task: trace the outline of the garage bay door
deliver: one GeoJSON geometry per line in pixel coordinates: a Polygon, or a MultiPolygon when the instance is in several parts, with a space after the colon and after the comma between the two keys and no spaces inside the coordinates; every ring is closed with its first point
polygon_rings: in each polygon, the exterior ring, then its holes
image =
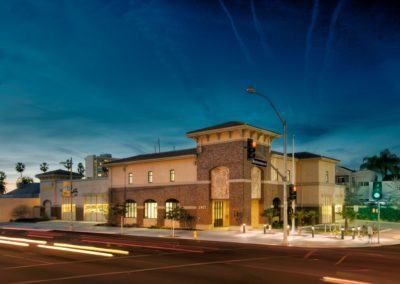
{"type": "Polygon", "coordinates": [[[108,199],[106,194],[99,194],[95,195],[89,195],[84,197],[84,221],[99,222],[105,222],[107,221],[108,213],[108,199]]]}

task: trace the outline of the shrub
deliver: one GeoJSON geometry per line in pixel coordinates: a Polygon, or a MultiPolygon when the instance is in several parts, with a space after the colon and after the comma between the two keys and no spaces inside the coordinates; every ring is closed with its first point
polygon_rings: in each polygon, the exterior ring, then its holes
{"type": "Polygon", "coordinates": [[[12,212],[12,216],[16,219],[28,218],[27,217],[29,216],[30,212],[30,208],[26,205],[20,205],[16,207],[15,207],[12,212]]]}

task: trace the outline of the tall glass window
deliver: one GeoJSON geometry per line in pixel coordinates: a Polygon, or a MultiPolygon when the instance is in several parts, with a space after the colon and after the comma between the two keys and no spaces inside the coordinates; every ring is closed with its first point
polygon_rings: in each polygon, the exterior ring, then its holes
{"type": "Polygon", "coordinates": [[[131,200],[127,200],[126,203],[126,208],[125,217],[128,218],[137,218],[137,203],[135,201],[131,200]]]}
{"type": "Polygon", "coordinates": [[[166,201],[166,205],[165,207],[166,213],[167,213],[173,210],[173,209],[178,207],[179,205],[179,201],[175,199],[169,199],[166,201]]]}
{"type": "Polygon", "coordinates": [[[149,219],[156,219],[157,217],[157,203],[153,200],[147,200],[145,203],[145,207],[144,218],[149,219]]]}
{"type": "Polygon", "coordinates": [[[175,171],[176,170],[172,169],[170,171],[170,182],[174,182],[175,180],[175,171]]]}
{"type": "Polygon", "coordinates": [[[148,171],[148,183],[152,183],[153,181],[153,171],[148,171]]]}
{"type": "Polygon", "coordinates": [[[128,176],[128,183],[131,184],[133,183],[133,173],[129,173],[128,176]]]}

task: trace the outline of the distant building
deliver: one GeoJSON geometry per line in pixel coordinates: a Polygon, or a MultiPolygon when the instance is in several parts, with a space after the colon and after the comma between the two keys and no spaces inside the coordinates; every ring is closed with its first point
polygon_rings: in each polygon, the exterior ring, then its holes
{"type": "Polygon", "coordinates": [[[106,168],[104,166],[105,163],[110,163],[113,159],[111,154],[101,154],[99,155],[88,155],[85,159],[85,174],[86,178],[93,179],[99,178],[106,177],[108,176],[108,172],[106,168]]]}
{"type": "Polygon", "coordinates": [[[42,207],[42,215],[54,219],[71,220],[71,212],[72,214],[72,219],[78,221],[106,222],[108,217],[108,181],[106,177],[91,179],[82,179],[82,175],[73,172],[72,188],[77,191],[72,198],[72,211],[71,208],[71,197],[65,189],[70,189],[70,185],[69,172],[61,170],[36,175],[40,180],[40,203],[42,207]]]}
{"type": "Polygon", "coordinates": [[[20,217],[29,218],[36,217],[41,214],[35,212],[35,208],[39,208],[40,203],[39,196],[40,188],[39,183],[29,183],[22,186],[3,195],[0,195],[0,222],[6,222],[19,217],[13,216],[13,210],[21,206],[25,206],[29,208],[29,213],[25,216],[18,216],[20,217]]]}
{"type": "Polygon", "coordinates": [[[369,183],[375,181],[378,175],[373,171],[364,169],[358,171],[354,170],[338,165],[336,168],[336,184],[345,186],[347,189],[351,189],[353,193],[357,188],[357,190],[368,189],[369,183]]]}

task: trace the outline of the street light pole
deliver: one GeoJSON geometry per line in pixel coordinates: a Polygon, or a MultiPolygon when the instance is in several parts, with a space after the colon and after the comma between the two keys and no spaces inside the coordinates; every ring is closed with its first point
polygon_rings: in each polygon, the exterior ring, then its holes
{"type": "Polygon", "coordinates": [[[249,86],[246,90],[247,93],[256,95],[268,101],[268,102],[278,117],[283,127],[283,135],[284,143],[283,141],[284,155],[284,172],[282,176],[283,178],[283,245],[288,245],[288,232],[287,228],[288,224],[288,213],[287,190],[287,175],[288,171],[287,158],[287,125],[286,121],[282,116],[268,96],[266,96],[256,91],[253,87],[249,86]]]}

